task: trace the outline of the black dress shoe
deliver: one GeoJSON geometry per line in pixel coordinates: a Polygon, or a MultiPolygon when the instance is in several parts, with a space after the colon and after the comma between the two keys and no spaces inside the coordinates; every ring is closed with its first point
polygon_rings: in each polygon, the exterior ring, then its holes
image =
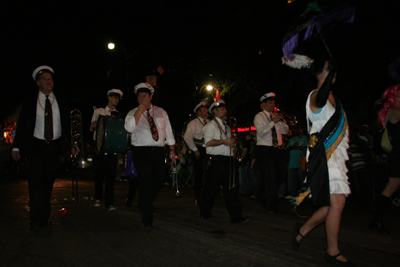
{"type": "Polygon", "coordinates": [[[375,218],[371,220],[369,227],[370,230],[376,229],[380,234],[390,234],[390,231],[385,228],[383,224],[383,220],[378,218],[375,218]]]}
{"type": "Polygon", "coordinates": [[[239,217],[240,218],[231,219],[231,223],[243,224],[244,223],[249,222],[249,218],[239,217]]]}
{"type": "Polygon", "coordinates": [[[354,263],[350,262],[351,261],[344,262],[337,259],[341,254],[340,252],[339,254],[332,256],[327,253],[329,252],[325,252],[324,259],[325,257],[326,262],[341,266],[355,266],[354,263]]]}
{"type": "Polygon", "coordinates": [[[297,241],[297,236],[299,236],[303,238],[303,239],[305,238],[300,232],[300,228],[304,225],[300,223],[295,223],[293,232],[292,243],[293,250],[297,251],[299,248],[301,243],[297,241]]]}

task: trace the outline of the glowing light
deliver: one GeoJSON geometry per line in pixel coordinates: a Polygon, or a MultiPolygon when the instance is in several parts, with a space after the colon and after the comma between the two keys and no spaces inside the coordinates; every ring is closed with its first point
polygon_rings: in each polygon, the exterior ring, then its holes
{"type": "Polygon", "coordinates": [[[113,50],[115,48],[115,44],[111,42],[109,43],[108,44],[108,49],[113,50]]]}
{"type": "Polygon", "coordinates": [[[207,85],[207,87],[206,87],[208,91],[210,91],[214,88],[213,87],[212,85],[207,85]]]}

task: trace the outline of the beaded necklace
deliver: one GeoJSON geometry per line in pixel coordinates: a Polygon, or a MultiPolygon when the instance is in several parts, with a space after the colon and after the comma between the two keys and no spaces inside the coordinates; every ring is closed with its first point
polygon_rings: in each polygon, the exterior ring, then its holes
{"type": "Polygon", "coordinates": [[[227,133],[227,125],[225,124],[224,123],[225,127],[225,132],[222,128],[222,127],[218,121],[214,118],[212,120],[216,123],[220,131],[220,137],[221,141],[223,139],[223,135],[225,135],[226,138],[228,138],[227,133]]]}

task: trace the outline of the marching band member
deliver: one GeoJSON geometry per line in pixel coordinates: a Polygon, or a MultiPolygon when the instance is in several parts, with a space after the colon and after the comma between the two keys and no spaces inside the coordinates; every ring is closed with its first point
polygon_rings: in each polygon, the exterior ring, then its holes
{"type": "Polygon", "coordinates": [[[154,93],[154,89],[149,83],[140,83],[133,88],[137,96],[139,106],[128,113],[125,119],[125,128],[127,132],[132,133],[131,142],[133,146],[132,153],[133,161],[136,168],[139,184],[138,190],[139,196],[138,206],[140,210],[144,229],[151,230],[153,222],[153,203],[161,186],[164,177],[165,169],[165,160],[164,147],[166,143],[170,149],[170,159],[175,162],[175,141],[168,115],[165,110],[160,107],[152,105],[151,101],[154,93]]]}
{"type": "Polygon", "coordinates": [[[203,176],[203,164],[206,152],[203,135],[202,131],[204,126],[210,121],[208,118],[208,111],[205,102],[200,102],[194,109],[195,115],[196,113],[196,118],[189,122],[187,126],[186,130],[184,134],[184,139],[189,148],[193,151],[194,173],[194,189],[195,205],[199,206],[203,176]]]}
{"type": "Polygon", "coordinates": [[[274,214],[278,214],[279,210],[277,206],[278,202],[278,188],[285,179],[286,167],[286,160],[281,149],[282,143],[282,134],[287,134],[289,130],[288,124],[286,124],[282,115],[278,113],[274,113],[275,105],[275,93],[270,92],[259,98],[262,103],[263,110],[254,116],[254,124],[256,128],[257,138],[257,159],[260,163],[265,189],[261,198],[261,203],[264,208],[265,206],[265,199],[268,198],[269,205],[267,209],[268,212],[274,214]]]}
{"type": "Polygon", "coordinates": [[[231,128],[226,124],[227,116],[227,112],[224,100],[219,100],[210,105],[209,111],[214,117],[211,122],[204,126],[203,131],[207,154],[206,158],[208,166],[205,175],[204,187],[202,192],[200,206],[200,215],[204,220],[212,217],[211,213],[215,198],[222,184],[226,204],[230,218],[231,223],[243,223],[248,221],[249,219],[242,217],[242,207],[239,195],[239,190],[237,186],[229,190],[229,175],[230,161],[233,154],[232,150],[235,146],[236,140],[231,137],[231,128]]]}
{"type": "MultiPolygon", "coordinates": [[[[66,101],[61,97],[56,97],[53,92],[53,78],[54,72],[52,68],[48,66],[40,66],[33,71],[32,77],[38,87],[38,91],[34,92],[28,96],[22,107],[18,122],[18,127],[13,144],[12,155],[13,159],[17,161],[23,156],[27,156],[28,164],[28,182],[30,205],[30,222],[31,230],[35,232],[42,231],[42,228],[52,224],[49,220],[51,211],[51,205],[50,200],[55,179],[59,166],[59,160],[60,156],[65,154],[68,141],[70,140],[70,112],[66,101]]],[[[80,149],[73,149],[71,153],[77,155],[80,149]]]]}
{"type": "MultiPolygon", "coordinates": [[[[104,196],[105,206],[108,211],[115,211],[114,202],[114,192],[115,178],[117,170],[117,154],[105,154],[95,153],[93,160],[93,164],[95,172],[95,207],[100,207],[103,196],[103,177],[105,181],[105,189],[104,196]]],[[[99,108],[94,111],[91,122],[90,130],[94,132],[94,140],[96,140],[96,132],[97,122],[100,116],[111,116],[114,112],[118,112],[116,108],[123,94],[121,90],[117,89],[112,89],[107,92],[108,105],[104,108],[99,108]]]]}

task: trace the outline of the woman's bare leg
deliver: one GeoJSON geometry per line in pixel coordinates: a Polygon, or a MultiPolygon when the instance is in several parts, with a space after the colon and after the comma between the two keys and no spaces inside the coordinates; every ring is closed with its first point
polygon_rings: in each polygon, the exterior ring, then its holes
{"type": "MultiPolygon", "coordinates": [[[[328,254],[332,256],[336,255],[340,253],[338,246],[338,236],[340,225],[341,220],[342,212],[345,206],[346,198],[344,194],[331,194],[330,198],[331,202],[331,206],[329,208],[326,218],[325,224],[326,228],[327,244],[327,250],[328,254]]],[[[337,259],[341,261],[347,261],[343,256],[339,256],[337,259]]]]}

